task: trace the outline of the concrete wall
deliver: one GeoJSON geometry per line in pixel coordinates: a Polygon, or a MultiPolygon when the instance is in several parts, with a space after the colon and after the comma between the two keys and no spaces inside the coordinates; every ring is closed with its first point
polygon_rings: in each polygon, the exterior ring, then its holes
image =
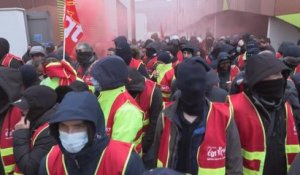
{"type": "Polygon", "coordinates": [[[270,17],[269,20],[268,35],[271,39],[272,46],[277,50],[280,45],[283,41],[288,41],[292,42],[297,43],[297,41],[300,37],[300,30],[297,28],[285,22],[273,17],[270,17]]]}

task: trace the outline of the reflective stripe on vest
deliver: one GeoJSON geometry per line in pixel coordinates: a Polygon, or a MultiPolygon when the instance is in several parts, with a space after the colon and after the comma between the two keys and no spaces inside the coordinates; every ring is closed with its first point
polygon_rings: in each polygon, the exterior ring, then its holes
{"type": "MultiPolygon", "coordinates": [[[[94,175],[118,175],[125,174],[125,173],[131,153],[133,149],[133,144],[118,141],[112,140],[111,139],[109,143],[107,146],[103,151],[98,162],[94,175]]],[[[46,157],[46,166],[47,174],[50,175],[68,175],[68,173],[65,162],[64,156],[61,151],[59,147],[60,146],[55,145],[50,151],[46,157]]]]}
{"type": "Polygon", "coordinates": [[[156,86],[156,83],[152,81],[145,78],[145,86],[143,91],[137,96],[136,101],[144,112],[145,115],[144,126],[145,127],[144,130],[148,130],[146,129],[149,123],[149,112],[151,107],[153,96],[154,91],[156,86]]]}
{"type": "MultiPolygon", "coordinates": [[[[264,170],[265,159],[266,153],[266,145],[265,141],[266,136],[264,127],[260,116],[257,110],[246,94],[240,93],[229,97],[229,102],[231,107],[234,111],[234,118],[236,122],[239,131],[242,149],[243,163],[243,171],[244,175],[262,175],[264,170]]],[[[287,130],[286,143],[285,147],[287,160],[287,172],[296,154],[300,152],[298,137],[294,120],[291,107],[286,102],[285,107],[287,122],[287,130]]]]}
{"type": "Polygon", "coordinates": [[[142,64],[143,64],[141,60],[139,60],[132,58],[130,63],[129,66],[131,68],[138,70],[141,65],[142,64]]]}
{"type": "Polygon", "coordinates": [[[9,174],[13,172],[14,171],[15,163],[13,152],[13,141],[12,132],[13,134],[15,124],[19,122],[21,118],[21,113],[19,109],[15,107],[9,109],[4,119],[4,121],[2,125],[0,149],[2,164],[5,174],[9,174]]]}
{"type": "MultiPolygon", "coordinates": [[[[231,118],[231,112],[228,105],[215,103],[210,103],[210,106],[207,118],[206,130],[203,141],[199,147],[197,152],[198,174],[200,175],[204,174],[219,175],[225,175],[225,170],[226,148],[226,130],[230,122],[231,118]]],[[[162,120],[163,129],[158,154],[157,167],[170,167],[169,163],[170,149],[171,131],[171,121],[167,116],[163,115],[162,120]]]]}
{"type": "MultiPolygon", "coordinates": [[[[49,126],[48,122],[39,127],[35,130],[33,135],[31,139],[31,144],[30,146],[32,150],[33,146],[34,148],[35,142],[38,137],[43,131],[49,127],[49,126]]],[[[17,167],[19,166],[15,166],[14,175],[23,175],[23,174],[19,168],[17,167]]]]}
{"type": "Polygon", "coordinates": [[[13,59],[17,59],[15,60],[22,62],[22,59],[12,54],[8,53],[9,54],[6,54],[2,62],[1,63],[2,66],[6,67],[10,67],[10,64],[13,59]]]}
{"type": "MultiPolygon", "coordinates": [[[[115,115],[116,113],[120,108],[122,106],[126,103],[128,102],[137,107],[143,113],[142,109],[141,109],[137,103],[127,91],[124,92],[118,95],[111,107],[110,110],[109,116],[108,116],[106,128],[106,132],[109,137],[111,137],[114,123],[115,115]]],[[[142,151],[142,147],[141,143],[144,132],[143,127],[137,134],[135,139],[134,140],[134,141],[136,148],[135,148],[138,153],[141,153],[142,151]]],[[[144,122],[144,118],[143,116],[143,120],[144,122]]]]}
{"type": "Polygon", "coordinates": [[[169,99],[171,95],[171,86],[172,82],[175,78],[174,73],[174,69],[172,69],[168,71],[164,74],[164,76],[160,82],[158,83],[162,93],[163,101],[166,102],[170,101],[169,99]]]}

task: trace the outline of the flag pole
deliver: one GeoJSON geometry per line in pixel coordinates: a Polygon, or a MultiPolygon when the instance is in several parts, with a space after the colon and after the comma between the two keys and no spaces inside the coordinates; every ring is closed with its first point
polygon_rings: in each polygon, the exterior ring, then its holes
{"type": "Polygon", "coordinates": [[[66,1],[68,0],[64,0],[64,8],[63,23],[63,60],[65,60],[66,54],[66,44],[65,29],[65,22],[66,12],[67,2],[66,1]]]}

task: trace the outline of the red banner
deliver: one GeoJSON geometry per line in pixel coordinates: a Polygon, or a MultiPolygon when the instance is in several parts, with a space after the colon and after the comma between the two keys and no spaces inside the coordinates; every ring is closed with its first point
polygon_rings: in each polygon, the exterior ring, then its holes
{"type": "Polygon", "coordinates": [[[80,40],[83,36],[83,32],[82,27],[79,20],[74,0],[66,0],[65,3],[65,8],[64,25],[65,49],[66,53],[70,55],[71,55],[73,50],[76,45],[80,40]]]}

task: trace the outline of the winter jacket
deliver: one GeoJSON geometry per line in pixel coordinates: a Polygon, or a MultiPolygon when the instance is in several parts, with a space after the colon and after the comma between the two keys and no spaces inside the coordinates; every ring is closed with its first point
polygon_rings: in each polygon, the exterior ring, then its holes
{"type": "Polygon", "coordinates": [[[56,144],[56,140],[51,136],[49,134],[49,128],[47,128],[41,132],[38,136],[35,141],[34,147],[31,148],[31,139],[35,130],[42,126],[49,121],[54,113],[55,113],[56,107],[54,107],[41,116],[38,120],[31,124],[30,129],[23,129],[17,130],[13,133],[14,141],[14,155],[16,163],[21,172],[25,175],[37,175],[39,169],[40,163],[43,158],[50,150],[52,146],[56,144]]]}
{"type": "MultiPolygon", "coordinates": [[[[160,113],[162,109],[162,97],[161,92],[158,87],[155,87],[152,96],[151,103],[149,111],[147,111],[149,115],[149,118],[150,122],[142,141],[143,151],[145,153],[147,153],[153,143],[156,125],[157,120],[160,113]]],[[[144,90],[145,86],[145,79],[138,71],[131,69],[129,71],[129,76],[131,80],[127,83],[126,88],[133,97],[134,98],[135,98],[144,90]]]]}
{"type": "MultiPolygon", "coordinates": [[[[0,68],[0,132],[2,129],[4,120],[4,116],[5,116],[8,109],[12,107],[10,104],[20,98],[21,93],[22,83],[22,78],[21,74],[18,70],[9,68],[1,67],[0,68]]],[[[3,164],[1,158],[0,161],[0,174],[4,174],[3,164]]]]}
{"type": "Polygon", "coordinates": [[[298,175],[300,171],[300,154],[298,154],[295,159],[292,165],[288,174],[289,175],[298,175]]]}
{"type": "MultiPolygon", "coordinates": [[[[286,92],[278,104],[268,102],[259,97],[253,88],[257,83],[263,80],[267,77],[275,74],[282,71],[283,76],[287,76],[289,72],[286,72],[288,68],[281,62],[272,55],[257,55],[251,57],[248,61],[246,66],[244,80],[246,87],[244,91],[247,96],[253,104],[255,108],[259,114],[261,120],[266,134],[266,150],[265,163],[263,169],[263,175],[287,175],[287,166],[285,145],[286,137],[286,114],[287,112],[284,104],[287,101],[286,92]]],[[[247,109],[243,109],[243,111],[247,111],[247,109]]]]}
{"type": "MultiPolygon", "coordinates": [[[[107,136],[105,132],[105,123],[103,114],[101,109],[97,101],[96,97],[87,92],[69,92],[65,98],[59,106],[54,116],[50,121],[50,132],[55,138],[64,156],[66,167],[68,174],[73,175],[90,175],[95,173],[98,163],[103,152],[109,142],[109,138],[107,136]],[[92,127],[94,128],[94,133],[89,133],[89,141],[82,150],[77,153],[72,154],[67,152],[63,147],[60,141],[58,131],[58,124],[64,121],[68,121],[70,120],[81,120],[90,122],[92,127]]],[[[138,155],[132,151],[130,158],[129,158],[125,175],[131,175],[142,174],[144,170],[142,162],[138,155]]],[[[43,175],[47,174],[46,165],[46,156],[41,163],[39,174],[43,175]]],[[[114,156],[114,158],[118,159],[118,156],[114,156]]]]}
{"type": "MultiPolygon", "coordinates": [[[[226,149],[226,175],[242,175],[242,161],[240,149],[241,149],[239,140],[237,139],[239,136],[235,122],[231,120],[227,128],[226,133],[226,138],[227,142],[226,149]]],[[[169,168],[177,170],[178,168],[178,161],[179,151],[178,149],[179,143],[182,138],[181,128],[182,124],[178,112],[178,100],[170,106],[166,108],[163,112],[166,116],[168,116],[171,121],[171,135],[169,147],[170,148],[169,157],[169,168]]],[[[190,162],[190,169],[198,169],[198,165],[195,157],[199,146],[196,140],[200,140],[204,137],[201,135],[200,137],[198,134],[191,137],[191,148],[188,162],[190,162]]],[[[155,135],[154,146],[154,155],[156,161],[157,159],[158,153],[163,126],[162,119],[162,113],[158,119],[157,126],[155,135]]],[[[209,113],[206,109],[206,115],[209,113]]],[[[205,107],[208,109],[208,106],[205,107]]]]}

